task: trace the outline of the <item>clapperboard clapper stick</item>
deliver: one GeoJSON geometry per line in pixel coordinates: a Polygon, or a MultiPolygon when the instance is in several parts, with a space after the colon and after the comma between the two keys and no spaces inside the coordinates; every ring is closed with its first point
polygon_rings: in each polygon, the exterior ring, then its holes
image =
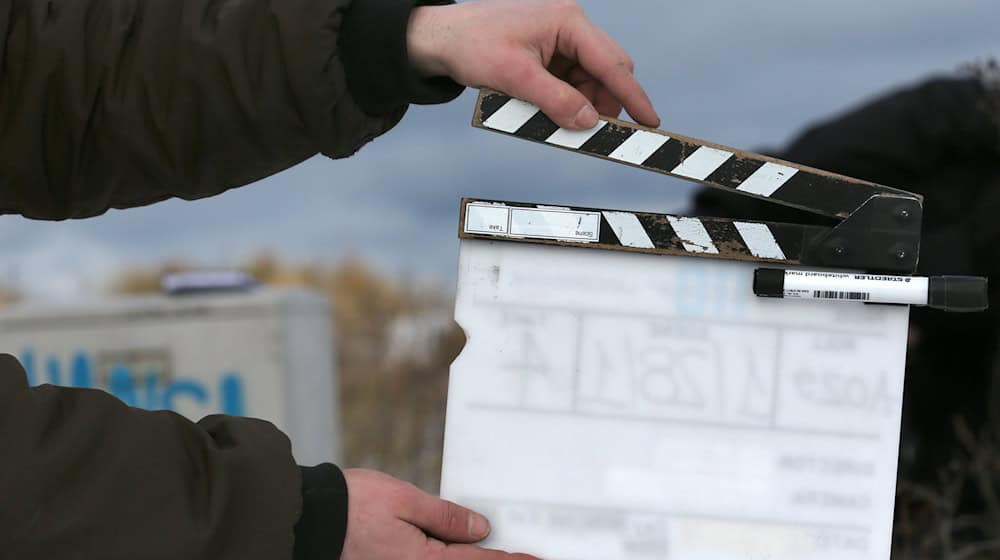
{"type": "MultiPolygon", "coordinates": [[[[607,117],[590,130],[574,131],[560,128],[535,106],[492,90],[481,90],[472,125],[482,128],[658,173],[665,174],[840,220],[834,227],[712,218],[703,218],[597,209],[556,207],[522,203],[463,199],[460,237],[515,241],[762,262],[774,265],[842,269],[880,275],[914,275],[919,260],[923,197],[914,193],[607,117]]],[[[849,295],[860,291],[852,274],[828,278],[822,289],[811,289],[815,299],[926,305],[948,310],[981,310],[987,307],[986,280],[955,277],[929,282],[924,296],[933,296],[924,303],[890,297],[891,291],[870,292],[868,299],[849,295]],[[949,304],[939,305],[938,293],[950,293],[949,304]]],[[[777,296],[772,290],[761,296],[777,296]]]]}

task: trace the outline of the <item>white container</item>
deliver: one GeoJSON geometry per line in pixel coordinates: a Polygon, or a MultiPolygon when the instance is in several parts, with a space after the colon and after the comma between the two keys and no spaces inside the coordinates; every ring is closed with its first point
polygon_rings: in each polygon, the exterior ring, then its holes
{"type": "Polygon", "coordinates": [[[148,409],[171,409],[193,420],[218,413],[268,419],[291,438],[296,459],[301,465],[339,460],[339,408],[328,299],[320,293],[302,290],[257,289],[248,291],[204,295],[120,297],[74,305],[21,304],[0,310],[0,351],[16,355],[28,370],[29,383],[104,388],[130,405],[148,409]]]}

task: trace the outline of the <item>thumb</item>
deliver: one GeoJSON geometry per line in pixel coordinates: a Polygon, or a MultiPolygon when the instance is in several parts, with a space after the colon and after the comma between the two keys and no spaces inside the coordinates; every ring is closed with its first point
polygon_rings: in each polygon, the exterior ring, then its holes
{"type": "Polygon", "coordinates": [[[566,82],[553,75],[536,60],[526,56],[519,64],[525,65],[521,70],[508,73],[512,78],[499,85],[498,89],[512,96],[529,102],[539,107],[542,111],[546,115],[560,127],[571,129],[588,129],[597,125],[599,118],[598,112],[584,94],[566,82]]]}
{"type": "Polygon", "coordinates": [[[440,499],[418,490],[410,502],[409,507],[403,508],[400,519],[421,529],[433,536],[446,542],[461,543],[473,543],[483,540],[490,532],[490,525],[486,518],[480,514],[449,501],[440,499]]]}

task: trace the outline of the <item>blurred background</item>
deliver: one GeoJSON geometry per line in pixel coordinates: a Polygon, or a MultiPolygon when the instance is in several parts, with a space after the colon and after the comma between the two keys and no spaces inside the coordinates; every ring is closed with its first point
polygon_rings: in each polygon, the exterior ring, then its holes
{"type": "MultiPolygon", "coordinates": [[[[690,209],[693,187],[679,181],[471,129],[475,91],[471,90],[444,106],[413,107],[401,125],[348,160],[332,161],[319,157],[256,184],[199,202],[171,201],[87,220],[48,224],[5,215],[0,222],[0,304],[71,305],[96,299],[156,292],[163,272],[196,269],[242,269],[268,285],[306,287],[330,297],[333,334],[328,340],[337,364],[344,464],[378,468],[436,491],[439,476],[447,366],[463,345],[463,335],[450,321],[456,271],[458,204],[462,196],[543,203],[678,213],[690,209]]],[[[965,65],[1000,55],[1000,4],[993,0],[916,1],[912,0],[770,1],[766,2],[633,0],[623,2],[580,0],[589,16],[623,44],[637,62],[637,74],[660,112],[665,129],[751,150],[784,145],[807,125],[833,117],[879,95],[935,76],[954,75],[965,65]]],[[[956,420],[955,432],[964,445],[931,479],[912,484],[902,480],[897,527],[899,555],[956,559],[1000,557],[1000,507],[994,484],[1000,484],[1000,458],[994,438],[956,420]],[[971,495],[991,517],[973,519],[961,509],[971,495]]]]}

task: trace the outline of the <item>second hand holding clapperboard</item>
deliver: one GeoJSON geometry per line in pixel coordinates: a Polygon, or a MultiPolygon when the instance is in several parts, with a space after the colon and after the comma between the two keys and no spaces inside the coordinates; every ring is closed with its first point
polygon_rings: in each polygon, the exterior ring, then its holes
{"type": "Polygon", "coordinates": [[[986,279],[962,277],[916,278],[923,200],[919,195],[609,118],[587,131],[562,130],[534,106],[497,92],[482,91],[474,119],[475,126],[744,194],[841,220],[831,227],[467,199],[462,202],[460,235],[462,239],[456,317],[468,334],[468,344],[451,371],[441,494],[484,510],[495,521],[490,545],[563,560],[767,558],[778,560],[883,560],[888,559],[899,435],[908,312],[906,305],[861,305],[856,302],[925,305],[958,312],[986,308],[986,279]],[[802,299],[837,300],[855,305],[824,305],[802,299]]]}

